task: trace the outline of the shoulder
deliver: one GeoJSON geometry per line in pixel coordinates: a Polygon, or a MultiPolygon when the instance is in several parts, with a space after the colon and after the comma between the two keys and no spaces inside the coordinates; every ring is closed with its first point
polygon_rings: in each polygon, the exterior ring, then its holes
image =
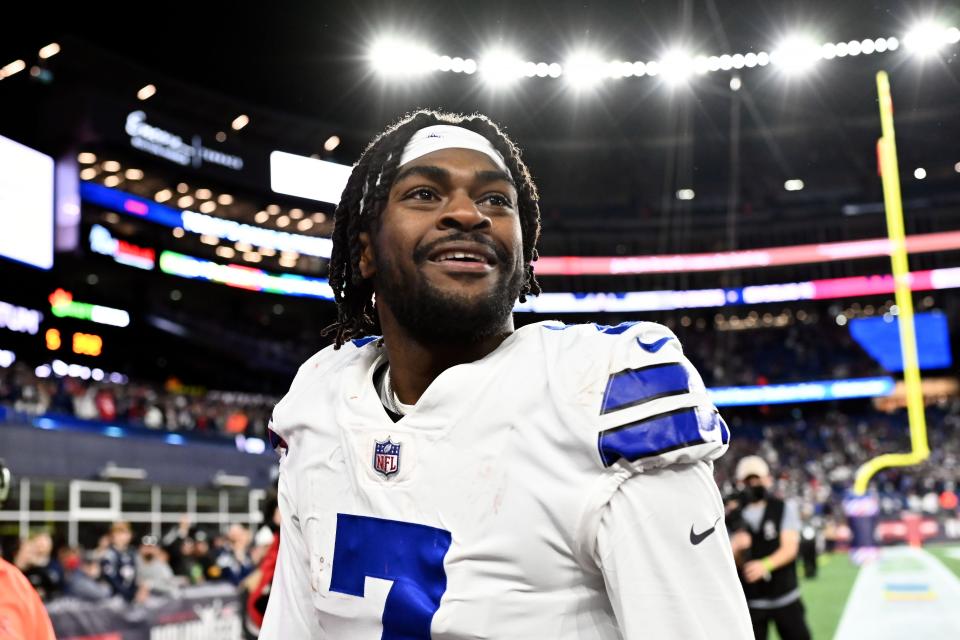
{"type": "Polygon", "coordinates": [[[349,341],[338,349],[331,345],[317,352],[300,366],[291,387],[291,391],[300,383],[308,382],[311,378],[325,376],[351,362],[362,358],[377,351],[379,336],[369,336],[349,341]]]}
{"type": "Polygon", "coordinates": [[[268,434],[274,447],[286,447],[286,440],[292,427],[301,423],[301,413],[306,410],[314,412],[321,406],[326,399],[332,398],[341,375],[347,368],[360,363],[373,361],[379,353],[378,336],[372,336],[346,342],[340,349],[329,346],[316,353],[300,366],[288,391],[274,408],[269,427],[268,434]]]}
{"type": "Polygon", "coordinates": [[[551,356],[555,362],[550,370],[565,371],[563,382],[590,426],[599,464],[606,468],[621,469],[631,473],[673,464],[716,459],[727,449],[729,431],[710,399],[699,374],[684,355],[680,342],[670,329],[654,322],[632,322],[611,326],[586,324],[552,329],[560,338],[551,356]]]}

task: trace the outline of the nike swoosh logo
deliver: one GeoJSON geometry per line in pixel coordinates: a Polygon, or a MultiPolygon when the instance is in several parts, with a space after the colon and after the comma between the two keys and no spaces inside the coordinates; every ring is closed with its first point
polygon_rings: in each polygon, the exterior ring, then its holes
{"type": "Polygon", "coordinates": [[[720,518],[719,516],[712,526],[708,529],[700,533],[695,533],[693,524],[691,525],[690,536],[690,543],[695,546],[698,545],[715,531],[717,523],[718,523],[720,518]]]}
{"type": "Polygon", "coordinates": [[[667,336],[648,344],[643,342],[638,337],[637,340],[639,346],[649,353],[655,353],[659,351],[666,343],[672,339],[673,337],[667,336]]]}

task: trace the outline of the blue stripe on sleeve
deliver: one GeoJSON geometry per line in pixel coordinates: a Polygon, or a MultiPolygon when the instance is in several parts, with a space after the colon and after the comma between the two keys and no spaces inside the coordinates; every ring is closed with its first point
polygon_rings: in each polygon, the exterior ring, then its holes
{"type": "Polygon", "coordinates": [[[658,398],[683,394],[689,390],[689,375],[685,367],[678,363],[667,363],[619,372],[610,376],[604,393],[600,414],[604,414],[642,404],[658,398]]]}
{"type": "MultiPolygon", "coordinates": [[[[598,445],[599,451],[604,466],[609,466],[621,458],[631,462],[643,458],[650,457],[673,450],[706,442],[702,436],[697,409],[692,406],[600,432],[598,445]]],[[[717,428],[715,424],[706,430],[717,428]]]]}

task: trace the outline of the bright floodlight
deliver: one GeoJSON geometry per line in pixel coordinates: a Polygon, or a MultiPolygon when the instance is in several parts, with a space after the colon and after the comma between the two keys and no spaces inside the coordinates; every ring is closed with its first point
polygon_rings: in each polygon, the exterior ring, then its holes
{"type": "Polygon", "coordinates": [[[510,84],[522,76],[525,72],[523,59],[511,51],[504,49],[494,49],[484,54],[481,58],[479,64],[479,71],[486,83],[495,86],[502,86],[510,84]]]}
{"type": "Polygon", "coordinates": [[[823,55],[821,47],[812,40],[806,37],[794,36],[783,41],[770,55],[770,60],[788,74],[802,73],[812,67],[823,55]]]}
{"type": "Polygon", "coordinates": [[[586,51],[573,53],[563,66],[563,73],[570,85],[576,89],[584,89],[592,87],[602,80],[607,71],[607,66],[597,53],[586,51]]]}
{"type": "Polygon", "coordinates": [[[671,84],[678,84],[686,81],[694,73],[694,62],[692,56],[683,50],[678,49],[674,49],[667,52],[660,60],[660,73],[664,79],[671,84]]]}
{"type": "MultiPolygon", "coordinates": [[[[423,46],[396,38],[385,38],[375,42],[369,56],[372,67],[376,72],[386,75],[407,75],[423,73],[440,68],[440,58],[423,46]]],[[[461,59],[454,59],[459,61],[461,67],[465,61],[461,59]]],[[[456,72],[463,69],[451,69],[456,72]]]]}
{"type": "Polygon", "coordinates": [[[138,90],[137,94],[137,98],[142,101],[149,99],[157,93],[157,89],[155,85],[152,84],[148,84],[138,90]]]}
{"type": "Polygon", "coordinates": [[[909,51],[924,57],[934,54],[941,48],[952,40],[952,30],[946,28],[931,21],[924,21],[911,28],[904,37],[903,42],[909,51]]]}
{"type": "Polygon", "coordinates": [[[784,186],[785,190],[790,191],[798,191],[802,190],[805,186],[803,180],[799,179],[792,179],[785,181],[784,186]]]}
{"type": "Polygon", "coordinates": [[[915,179],[920,180],[924,180],[927,176],[927,171],[923,167],[919,167],[915,169],[914,174],[915,179]]]}
{"type": "Polygon", "coordinates": [[[695,196],[695,190],[688,188],[684,188],[686,189],[681,189],[676,192],[677,199],[682,200],[693,200],[695,196]]]}
{"type": "Polygon", "coordinates": [[[38,54],[41,59],[48,59],[58,54],[61,50],[60,46],[57,42],[53,42],[40,49],[38,54]]]}

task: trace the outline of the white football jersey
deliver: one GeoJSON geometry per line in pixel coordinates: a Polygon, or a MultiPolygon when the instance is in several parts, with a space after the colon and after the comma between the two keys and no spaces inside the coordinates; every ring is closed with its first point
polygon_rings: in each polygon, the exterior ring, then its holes
{"type": "Polygon", "coordinates": [[[396,423],[386,413],[372,379],[387,355],[377,340],[367,339],[320,351],[301,367],[288,393],[275,408],[271,428],[281,449],[280,475],[281,541],[279,558],[261,638],[271,640],[310,638],[385,640],[609,640],[621,638],[750,638],[752,630],[723,523],[723,506],[712,478],[712,461],[726,451],[729,433],[673,333],[661,325],[645,322],[606,327],[545,322],[521,327],[484,359],[448,368],[433,381],[412,410],[396,423]]]}

